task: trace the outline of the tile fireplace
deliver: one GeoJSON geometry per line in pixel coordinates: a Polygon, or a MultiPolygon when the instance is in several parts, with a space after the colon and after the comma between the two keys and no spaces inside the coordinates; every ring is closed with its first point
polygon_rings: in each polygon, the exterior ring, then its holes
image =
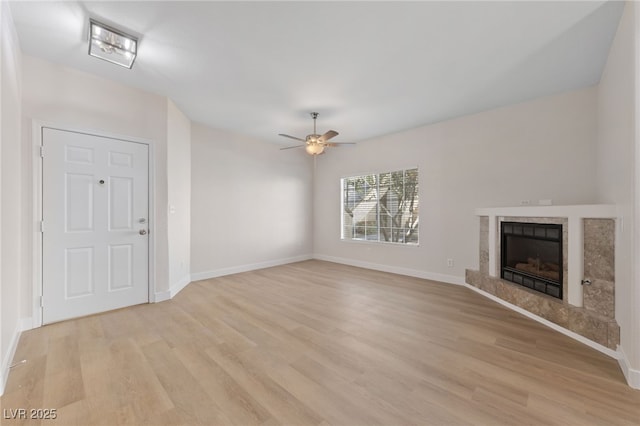
{"type": "Polygon", "coordinates": [[[514,308],[530,313],[536,318],[547,321],[593,344],[595,348],[614,356],[620,337],[620,328],[615,319],[615,240],[617,211],[614,205],[574,205],[570,206],[533,206],[482,208],[475,210],[479,220],[479,269],[466,269],[466,283],[472,288],[503,301],[514,308]]]}

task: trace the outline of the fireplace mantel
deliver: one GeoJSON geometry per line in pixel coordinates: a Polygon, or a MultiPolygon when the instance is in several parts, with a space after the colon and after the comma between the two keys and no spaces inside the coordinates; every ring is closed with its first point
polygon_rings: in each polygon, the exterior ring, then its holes
{"type": "Polygon", "coordinates": [[[590,205],[554,205],[481,208],[476,209],[475,215],[489,218],[488,236],[489,266],[488,274],[493,277],[499,277],[499,255],[497,248],[497,243],[499,236],[499,222],[506,217],[562,218],[567,220],[568,225],[567,294],[567,302],[571,305],[578,307],[583,307],[583,291],[582,284],[584,267],[583,266],[583,228],[582,223],[583,219],[615,219],[619,216],[615,205],[603,204],[594,204],[590,205]]]}
{"type": "Polygon", "coordinates": [[[571,217],[594,218],[613,218],[617,217],[617,206],[608,204],[590,204],[588,205],[532,205],[522,206],[500,207],[476,208],[476,215],[481,216],[499,216],[532,217],[571,217]]]}

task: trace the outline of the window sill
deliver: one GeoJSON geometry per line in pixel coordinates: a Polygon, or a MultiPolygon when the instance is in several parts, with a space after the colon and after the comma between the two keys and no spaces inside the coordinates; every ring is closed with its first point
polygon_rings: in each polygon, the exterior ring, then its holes
{"type": "Polygon", "coordinates": [[[415,244],[399,243],[395,242],[377,241],[362,240],[350,239],[345,239],[341,238],[340,241],[344,243],[362,245],[372,245],[383,246],[406,247],[416,248],[420,247],[420,243],[415,244]]]}

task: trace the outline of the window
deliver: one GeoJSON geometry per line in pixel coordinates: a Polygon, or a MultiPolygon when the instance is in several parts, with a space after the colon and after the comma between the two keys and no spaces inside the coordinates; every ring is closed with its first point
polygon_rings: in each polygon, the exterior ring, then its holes
{"type": "Polygon", "coordinates": [[[358,240],[412,244],[418,244],[419,205],[418,176],[418,168],[406,170],[342,178],[342,240],[358,240]]]}

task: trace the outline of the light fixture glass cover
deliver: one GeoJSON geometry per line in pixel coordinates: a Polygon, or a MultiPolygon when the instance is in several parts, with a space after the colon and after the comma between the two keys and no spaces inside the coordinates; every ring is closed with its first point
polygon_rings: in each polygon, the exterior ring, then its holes
{"type": "Polygon", "coordinates": [[[91,19],[90,21],[89,44],[89,55],[102,59],[107,61],[131,69],[136,57],[138,40],[134,37],[91,19]]]}
{"type": "Polygon", "coordinates": [[[308,143],[306,147],[306,150],[308,154],[313,155],[317,155],[322,154],[324,150],[324,146],[322,144],[316,143],[308,143]]]}

